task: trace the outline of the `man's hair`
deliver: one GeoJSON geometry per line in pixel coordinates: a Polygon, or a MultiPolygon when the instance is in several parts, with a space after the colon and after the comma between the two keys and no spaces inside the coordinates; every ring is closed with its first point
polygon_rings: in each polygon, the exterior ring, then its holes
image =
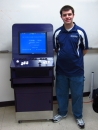
{"type": "Polygon", "coordinates": [[[73,16],[74,14],[74,8],[73,7],[69,5],[66,5],[62,7],[60,11],[60,15],[62,16],[62,11],[67,11],[72,10],[73,16]]]}

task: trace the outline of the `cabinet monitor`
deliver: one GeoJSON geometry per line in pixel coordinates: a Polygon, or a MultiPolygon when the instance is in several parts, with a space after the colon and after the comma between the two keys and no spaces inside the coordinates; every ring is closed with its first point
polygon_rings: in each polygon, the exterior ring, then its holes
{"type": "Polygon", "coordinates": [[[22,55],[26,55],[31,54],[29,55],[40,54],[47,54],[47,33],[45,32],[20,32],[19,35],[19,54],[22,55]]]}

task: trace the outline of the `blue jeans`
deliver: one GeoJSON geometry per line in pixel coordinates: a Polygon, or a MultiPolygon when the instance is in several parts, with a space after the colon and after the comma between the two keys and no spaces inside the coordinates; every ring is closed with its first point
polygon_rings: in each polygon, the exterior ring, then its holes
{"type": "Polygon", "coordinates": [[[84,80],[84,75],[82,76],[68,77],[64,75],[61,75],[57,74],[56,77],[56,95],[58,103],[58,108],[59,106],[58,113],[58,114],[62,115],[66,115],[68,111],[68,107],[69,95],[69,89],[70,87],[72,102],[72,110],[73,114],[76,119],[82,118],[83,101],[83,96],[84,80]]]}

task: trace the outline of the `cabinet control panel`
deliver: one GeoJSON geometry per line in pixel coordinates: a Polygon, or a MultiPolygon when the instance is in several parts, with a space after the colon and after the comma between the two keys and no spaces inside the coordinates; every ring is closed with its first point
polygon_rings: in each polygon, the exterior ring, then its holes
{"type": "Polygon", "coordinates": [[[42,58],[38,58],[26,59],[13,59],[12,61],[14,66],[12,67],[42,67],[49,66],[47,67],[51,66],[54,66],[54,63],[53,58],[49,57],[50,58],[44,58],[46,57],[42,58]]]}

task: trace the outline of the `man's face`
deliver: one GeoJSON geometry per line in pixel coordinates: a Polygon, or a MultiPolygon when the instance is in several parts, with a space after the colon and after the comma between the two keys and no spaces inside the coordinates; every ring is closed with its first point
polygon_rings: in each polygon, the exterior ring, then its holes
{"type": "Polygon", "coordinates": [[[70,11],[62,11],[62,16],[61,17],[64,23],[65,24],[69,24],[73,23],[74,13],[73,15],[72,10],[68,10],[70,11]]]}

